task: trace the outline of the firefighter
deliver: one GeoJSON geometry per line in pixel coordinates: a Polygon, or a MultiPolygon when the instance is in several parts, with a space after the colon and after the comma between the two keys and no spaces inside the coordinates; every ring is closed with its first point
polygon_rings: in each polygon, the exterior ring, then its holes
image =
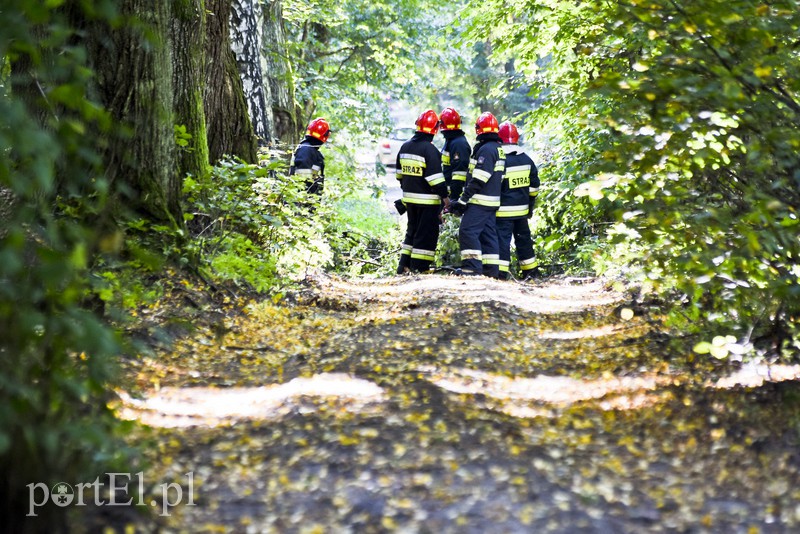
{"type": "Polygon", "coordinates": [[[502,183],[501,204],[497,212],[496,228],[499,245],[500,263],[500,279],[508,279],[510,268],[510,242],[513,235],[517,256],[523,279],[529,278],[535,266],[533,241],[528,220],[532,215],[540,183],[537,169],[533,161],[518,145],[520,136],[515,125],[507,121],[499,125],[499,135],[503,143],[503,147],[506,157],[505,176],[502,183]]]}
{"type": "Polygon", "coordinates": [[[441,152],[442,162],[442,170],[449,189],[449,197],[452,203],[460,197],[464,187],[469,166],[471,147],[461,127],[461,117],[455,109],[448,107],[443,110],[440,115],[440,122],[441,134],[446,139],[441,152]]]}
{"type": "Polygon", "coordinates": [[[439,118],[433,110],[428,110],[420,114],[416,122],[416,133],[400,147],[396,163],[396,177],[400,181],[403,194],[402,201],[406,209],[407,219],[407,229],[403,244],[397,274],[429,271],[435,258],[435,251],[438,239],[442,208],[449,206],[448,190],[441,166],[441,155],[432,142],[438,130],[439,118]]]}
{"type": "Polygon", "coordinates": [[[291,159],[289,174],[301,176],[305,179],[306,193],[321,195],[324,187],[324,157],[319,148],[327,141],[331,131],[328,122],[322,118],[316,118],[309,123],[304,140],[298,145],[291,159]]]}
{"type": "Polygon", "coordinates": [[[500,137],[498,121],[491,112],[483,112],[475,122],[476,142],[471,159],[465,187],[459,199],[450,205],[449,211],[457,216],[463,215],[459,229],[459,242],[462,263],[461,273],[465,275],[483,275],[499,278],[499,250],[495,223],[497,211],[500,205],[501,186],[505,169],[505,157],[500,137]]]}

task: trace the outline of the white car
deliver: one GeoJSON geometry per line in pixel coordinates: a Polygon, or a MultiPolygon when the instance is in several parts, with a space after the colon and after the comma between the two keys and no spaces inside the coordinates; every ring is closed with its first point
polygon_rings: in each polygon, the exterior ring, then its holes
{"type": "Polygon", "coordinates": [[[378,144],[376,158],[379,163],[387,167],[395,167],[399,150],[403,143],[412,137],[416,131],[415,126],[399,126],[394,128],[388,136],[380,140],[378,144]]]}

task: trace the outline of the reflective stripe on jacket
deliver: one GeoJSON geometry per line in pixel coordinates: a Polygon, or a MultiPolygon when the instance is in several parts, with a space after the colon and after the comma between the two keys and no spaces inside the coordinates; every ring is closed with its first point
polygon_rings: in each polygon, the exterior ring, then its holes
{"type": "Polygon", "coordinates": [[[497,213],[497,217],[513,219],[518,218],[524,218],[528,216],[530,206],[538,193],[540,183],[538,176],[538,171],[532,159],[517,145],[503,145],[506,157],[506,167],[501,192],[501,205],[497,213]]]}
{"type": "Polygon", "coordinates": [[[505,171],[505,156],[499,136],[495,133],[487,133],[477,136],[478,142],[473,151],[465,187],[460,199],[462,202],[492,208],[498,208],[501,204],[501,190],[503,178],[505,171]]]}
{"type": "Polygon", "coordinates": [[[317,193],[321,194],[324,181],[324,157],[319,148],[323,143],[306,135],[306,139],[298,145],[293,154],[290,162],[289,175],[296,175],[304,177],[307,191],[311,193],[317,193]]]}
{"type": "Polygon", "coordinates": [[[432,143],[433,135],[421,132],[417,132],[412,138],[404,143],[400,148],[397,159],[397,178],[401,183],[401,187],[403,191],[403,202],[408,203],[426,205],[440,205],[443,198],[447,196],[447,187],[441,166],[441,156],[438,150],[432,143]]]}
{"type": "Polygon", "coordinates": [[[460,130],[442,131],[442,134],[446,140],[441,152],[442,156],[442,168],[444,176],[450,190],[450,196],[452,200],[457,200],[460,196],[463,190],[468,172],[471,153],[471,148],[468,141],[465,136],[463,131],[460,130]]]}

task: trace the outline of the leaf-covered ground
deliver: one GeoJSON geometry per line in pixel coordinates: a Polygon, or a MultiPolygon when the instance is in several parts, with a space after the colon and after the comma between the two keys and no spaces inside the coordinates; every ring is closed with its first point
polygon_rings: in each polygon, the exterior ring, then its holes
{"type": "Polygon", "coordinates": [[[215,327],[203,326],[168,352],[132,361],[127,371],[131,382],[119,412],[153,426],[150,437],[136,433],[130,440],[147,444],[147,480],[180,482],[193,472],[195,506],[182,505],[150,524],[171,532],[443,532],[606,533],[679,532],[779,533],[800,531],[800,368],[783,366],[731,368],[664,352],[657,319],[639,308],[629,320],[622,295],[600,281],[562,278],[529,284],[447,276],[412,276],[373,281],[349,281],[320,277],[279,303],[253,302],[242,315],[221,315],[215,327]]]}

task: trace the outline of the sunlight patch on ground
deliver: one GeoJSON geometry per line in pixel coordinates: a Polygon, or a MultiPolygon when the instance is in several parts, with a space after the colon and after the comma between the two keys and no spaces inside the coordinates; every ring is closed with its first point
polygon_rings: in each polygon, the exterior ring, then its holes
{"type": "MultiPolygon", "coordinates": [[[[278,419],[294,411],[317,411],[330,408],[338,412],[358,412],[387,400],[385,391],[373,382],[341,373],[325,373],[306,378],[297,378],[283,384],[269,386],[236,388],[190,387],[183,388],[165,387],[144,399],[134,399],[121,391],[122,405],[117,414],[124,419],[134,419],[154,427],[220,426],[233,424],[241,420],[267,420],[278,419]]],[[[597,401],[601,410],[632,410],[644,408],[657,400],[655,393],[658,388],[673,383],[674,377],[654,374],[636,377],[607,377],[592,379],[579,379],[561,376],[510,377],[467,368],[443,369],[432,366],[425,366],[418,369],[421,376],[443,390],[460,395],[480,395],[488,408],[519,418],[552,417],[557,415],[556,411],[582,401],[597,401]]],[[[758,387],[765,383],[800,379],[800,365],[750,365],[729,376],[706,385],[713,388],[758,387]]]]}
{"type": "Polygon", "coordinates": [[[552,331],[539,333],[537,337],[542,339],[561,340],[570,340],[588,338],[595,338],[614,335],[618,333],[625,328],[624,326],[614,325],[608,325],[603,327],[591,329],[587,329],[576,331],[552,331]]]}
{"type": "MultiPolygon", "coordinates": [[[[429,380],[442,389],[459,394],[478,394],[502,400],[536,402],[563,406],[586,400],[600,399],[609,395],[621,395],[655,390],[659,386],[672,382],[672,378],[666,376],[614,377],[584,380],[567,377],[540,375],[532,378],[522,377],[510,377],[469,369],[460,369],[444,371],[431,367],[426,367],[419,370],[429,375],[429,380]]],[[[620,408],[626,406],[637,407],[640,403],[613,402],[609,400],[609,408],[620,408]]]]}
{"type": "Polygon", "coordinates": [[[258,387],[228,388],[193,387],[185,388],[163,388],[150,397],[143,400],[133,399],[121,393],[123,404],[120,416],[127,419],[137,419],[148,425],[160,427],[217,426],[244,419],[271,419],[279,417],[295,407],[300,406],[303,398],[311,398],[315,400],[328,400],[329,404],[345,411],[357,411],[368,403],[385,401],[384,390],[372,382],[339,373],[324,373],[307,378],[297,378],[280,385],[258,387]]]}
{"type": "Polygon", "coordinates": [[[732,388],[737,386],[750,387],[759,387],[763,385],[767,382],[780,382],[788,380],[800,380],[800,365],[779,365],[752,364],[743,366],[743,368],[731,375],[718,380],[713,383],[713,387],[725,389],[732,388]]]}
{"type": "Polygon", "coordinates": [[[337,279],[327,279],[319,283],[321,292],[332,292],[336,298],[350,299],[360,303],[379,302],[389,303],[410,302],[421,297],[428,300],[445,299],[458,295],[459,301],[465,303],[497,302],[535,313],[555,313],[580,311],[589,307],[609,305],[620,301],[621,297],[619,293],[607,289],[601,280],[592,280],[586,283],[573,283],[568,279],[559,279],[538,284],[496,280],[484,277],[465,277],[438,275],[412,275],[365,281],[337,279]]]}
{"type": "MultiPolygon", "coordinates": [[[[601,410],[637,410],[651,405],[657,400],[656,389],[674,383],[675,378],[663,375],[654,375],[635,377],[608,377],[593,379],[578,379],[561,376],[509,377],[471,369],[443,369],[427,366],[418,370],[435,385],[451,393],[484,396],[491,407],[514,417],[524,418],[556,415],[556,409],[567,407],[578,402],[596,400],[601,410]]],[[[800,379],[800,365],[749,365],[729,376],[706,384],[711,388],[760,387],[766,383],[800,379]]]]}

